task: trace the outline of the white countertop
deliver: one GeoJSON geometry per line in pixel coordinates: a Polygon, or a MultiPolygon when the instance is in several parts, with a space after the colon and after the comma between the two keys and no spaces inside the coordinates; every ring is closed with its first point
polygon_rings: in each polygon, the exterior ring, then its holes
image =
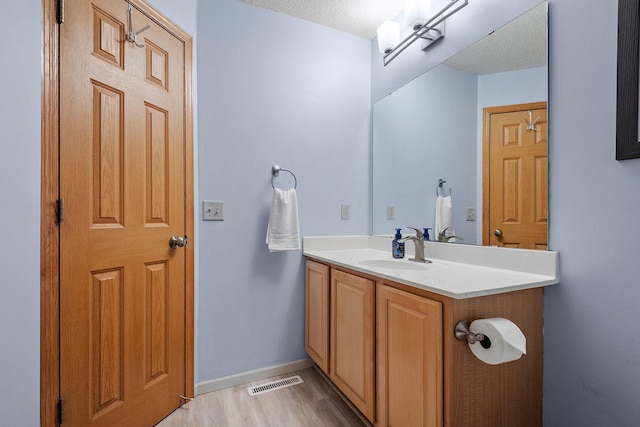
{"type": "Polygon", "coordinates": [[[413,242],[406,242],[406,257],[398,261],[391,256],[391,238],[364,236],[341,236],[337,237],[304,237],[303,242],[303,254],[308,257],[432,292],[457,299],[462,299],[546,286],[559,283],[558,262],[558,253],[553,251],[541,251],[431,242],[425,242],[425,257],[434,262],[430,264],[417,263],[409,260],[413,255],[413,242]]]}

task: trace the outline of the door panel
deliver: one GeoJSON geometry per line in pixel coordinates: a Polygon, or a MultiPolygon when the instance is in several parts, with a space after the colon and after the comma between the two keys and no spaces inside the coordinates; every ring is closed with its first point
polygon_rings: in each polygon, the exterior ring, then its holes
{"type": "Polygon", "coordinates": [[[306,273],[305,342],[305,350],[314,361],[325,373],[329,374],[329,325],[330,309],[329,305],[330,291],[330,279],[329,266],[309,260],[306,261],[306,273]]]}
{"type": "Polygon", "coordinates": [[[376,292],[377,304],[377,384],[378,426],[443,426],[443,348],[442,303],[395,289],[378,283],[376,292]]]}
{"type": "Polygon", "coordinates": [[[187,229],[187,217],[185,213],[186,188],[185,77],[185,44],[135,8],[131,19],[134,31],[150,25],[137,39],[142,48],[126,41],[127,3],[123,0],[66,0],[65,21],[60,30],[60,195],[65,199],[66,219],[60,229],[60,342],[61,374],[60,393],[65,402],[65,424],[88,426],[150,426],[181,405],[180,395],[192,394],[185,390],[185,361],[186,248],[171,249],[168,243],[171,235],[184,236],[187,229]]]}

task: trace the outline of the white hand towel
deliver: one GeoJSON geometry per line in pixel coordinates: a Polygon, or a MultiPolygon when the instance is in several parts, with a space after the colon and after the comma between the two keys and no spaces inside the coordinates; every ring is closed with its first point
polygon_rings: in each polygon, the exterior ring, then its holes
{"type": "Polygon", "coordinates": [[[435,235],[434,240],[437,240],[441,232],[448,227],[451,227],[445,231],[445,236],[450,236],[455,235],[452,220],[452,201],[451,196],[441,197],[443,196],[438,196],[436,200],[435,225],[434,227],[435,235]]]}
{"type": "Polygon", "coordinates": [[[301,249],[301,243],[298,220],[297,199],[295,189],[283,190],[275,188],[273,192],[272,203],[267,230],[266,241],[270,252],[301,249]]]}

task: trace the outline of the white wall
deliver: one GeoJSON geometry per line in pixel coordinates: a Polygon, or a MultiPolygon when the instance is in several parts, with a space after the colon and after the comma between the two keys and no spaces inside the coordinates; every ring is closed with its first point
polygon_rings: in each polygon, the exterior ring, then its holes
{"type": "Polygon", "coordinates": [[[39,342],[40,335],[39,306],[40,280],[39,276],[40,148],[41,1],[30,0],[23,2],[9,2],[3,5],[3,16],[9,17],[0,28],[0,55],[4,58],[0,73],[0,192],[3,242],[0,246],[0,288],[3,296],[0,300],[0,385],[0,412],[3,425],[22,426],[34,426],[39,424],[39,342]]]}
{"type": "MultiPolygon", "coordinates": [[[[307,357],[304,351],[304,267],[301,252],[269,253],[264,240],[271,201],[271,166],[276,164],[293,171],[299,180],[297,190],[301,233],[305,235],[367,234],[369,230],[370,189],[370,70],[369,41],[338,31],[233,0],[198,2],[199,72],[199,141],[200,199],[224,201],[224,222],[200,222],[200,284],[199,381],[204,382],[239,373],[285,363],[307,357]],[[351,221],[340,220],[340,203],[351,204],[351,221]]],[[[282,172],[275,184],[288,189],[292,179],[282,172]]]]}

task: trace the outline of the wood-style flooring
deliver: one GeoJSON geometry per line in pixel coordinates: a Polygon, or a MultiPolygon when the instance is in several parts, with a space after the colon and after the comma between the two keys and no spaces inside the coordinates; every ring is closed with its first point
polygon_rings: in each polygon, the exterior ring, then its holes
{"type": "Polygon", "coordinates": [[[178,409],[156,426],[158,427],[353,427],[370,426],[333,388],[314,366],[296,372],[197,396],[194,400],[178,409]],[[247,387],[259,385],[272,381],[296,375],[302,376],[303,383],[253,396],[248,396],[247,387]]]}

